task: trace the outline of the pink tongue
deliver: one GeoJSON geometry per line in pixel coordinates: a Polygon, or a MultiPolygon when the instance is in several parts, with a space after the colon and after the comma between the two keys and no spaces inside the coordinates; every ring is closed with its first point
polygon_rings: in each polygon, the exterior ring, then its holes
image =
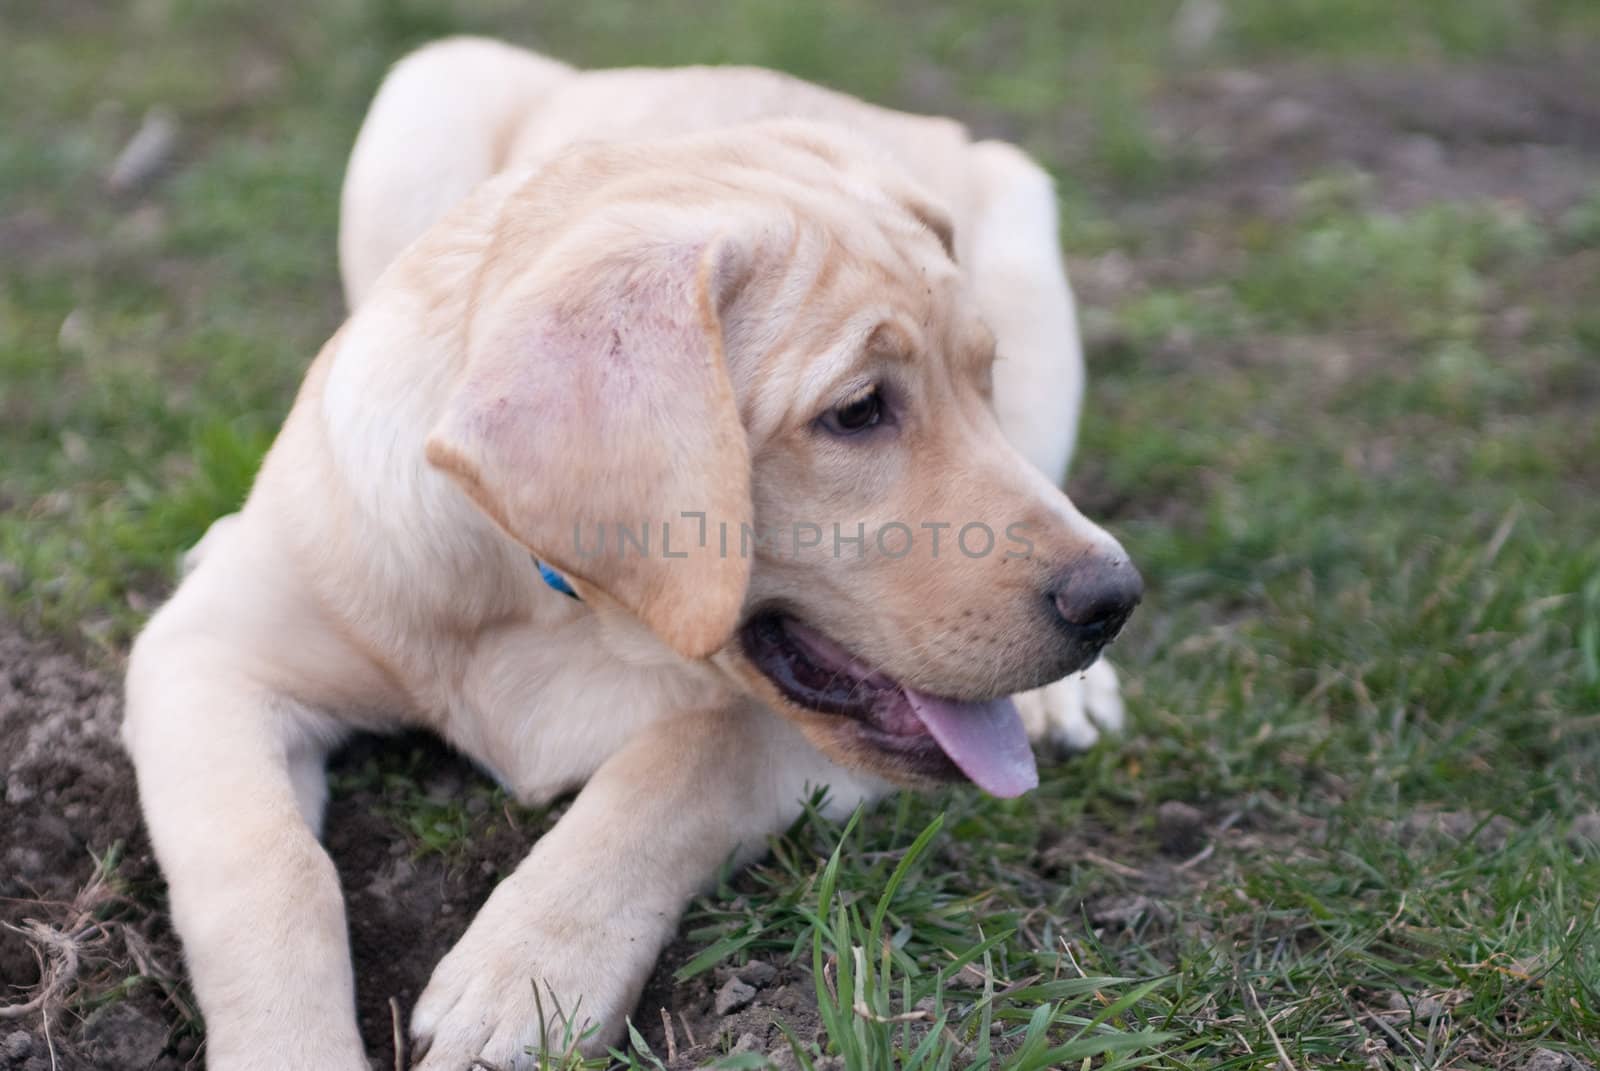
{"type": "Polygon", "coordinates": [[[1035,759],[1018,711],[1010,697],[983,702],[967,702],[935,697],[905,687],[904,692],[917,716],[948,757],[975,783],[994,797],[1016,798],[1039,784],[1035,759]]]}

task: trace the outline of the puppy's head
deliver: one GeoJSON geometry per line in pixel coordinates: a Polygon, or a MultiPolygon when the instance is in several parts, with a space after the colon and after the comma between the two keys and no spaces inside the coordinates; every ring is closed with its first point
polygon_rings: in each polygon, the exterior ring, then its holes
{"type": "Polygon", "coordinates": [[[949,218],[863,148],[803,124],[778,124],[648,145],[582,147],[552,164],[507,198],[477,281],[464,371],[429,440],[428,451],[504,529],[567,576],[600,613],[629,615],[684,657],[712,659],[802,728],[814,743],[840,762],[906,782],[969,777],[998,795],[1025,791],[1036,776],[1018,715],[1006,697],[1087,667],[1121,627],[1139,597],[1139,577],[1119,548],[1006,442],[989,404],[994,343],[952,258],[949,218]]]}

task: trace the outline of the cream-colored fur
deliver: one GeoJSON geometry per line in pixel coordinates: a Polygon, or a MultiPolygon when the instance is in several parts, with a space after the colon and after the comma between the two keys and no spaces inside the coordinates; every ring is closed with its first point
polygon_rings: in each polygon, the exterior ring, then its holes
{"type": "Polygon", "coordinates": [[[353,731],[419,726],[438,732],[531,803],[582,788],[570,810],[493,895],[433,977],[411,1018],[423,1069],[529,1066],[542,1034],[532,992],[599,1025],[590,1047],[613,1042],[685,903],[729,857],[750,858],[819,785],[837,814],[917,774],[866,744],[844,719],[788,705],[742,655],[734,630],[754,607],[781,603],[907,685],[975,699],[1016,691],[1030,733],[1079,748],[1122,721],[1115,677],[1103,662],[1058,682],[1067,656],[1039,616],[1049,575],[1121,555],[1057,490],[1071,452],[1083,378],[1048,177],[1014,147],[969,141],[959,124],[885,111],[768,71],[729,69],[585,72],[494,42],[460,39],[423,49],[394,68],[363,127],[345,184],[339,255],[353,314],[319,355],[241,513],[218,522],[186,560],[187,577],[138,639],[130,661],[125,738],[207,1026],[211,1068],[364,1069],[338,878],[318,842],[325,756],[353,731]],[[572,526],[680,518],[688,510],[721,523],[790,529],[817,521],[1027,523],[1030,558],[827,553],[828,546],[723,554],[688,538],[674,553],[591,561],[573,547],[572,526]],[[873,382],[892,383],[897,425],[868,446],[829,439],[814,418],[873,382]],[[566,572],[584,601],[567,599],[540,581],[530,551],[566,572]]]}

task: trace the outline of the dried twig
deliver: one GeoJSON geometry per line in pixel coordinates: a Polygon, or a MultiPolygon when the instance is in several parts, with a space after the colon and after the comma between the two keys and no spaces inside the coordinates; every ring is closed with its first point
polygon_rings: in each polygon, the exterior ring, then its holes
{"type": "MultiPolygon", "coordinates": [[[[51,1004],[63,1001],[67,991],[79,973],[84,949],[105,944],[110,935],[108,928],[117,924],[102,923],[96,916],[105,904],[118,898],[108,885],[106,867],[102,864],[93,877],[76,895],[67,908],[68,919],[63,925],[53,926],[34,918],[25,918],[20,925],[5,923],[4,927],[27,938],[40,964],[40,982],[33,997],[23,1003],[0,1005],[0,1021],[20,1018],[34,1013],[47,1011],[51,1004]]],[[[139,953],[130,946],[130,953],[139,959],[139,953]]]]}
{"type": "Polygon", "coordinates": [[[1262,1023],[1277,1053],[1283,1071],[1297,1071],[1296,1065],[1292,1061],[1274,1028],[1271,1020],[1261,1007],[1256,993],[1251,984],[1247,982],[1246,986],[1252,1008],[1261,1016],[1262,1023]]]}
{"type": "Polygon", "coordinates": [[[874,1012],[864,1003],[857,1003],[853,1005],[853,1010],[856,1015],[870,1022],[881,1024],[892,1024],[916,1021],[932,1021],[933,1017],[928,1011],[915,1009],[913,1011],[886,1016],[874,1012]]]}
{"type": "Polygon", "coordinates": [[[674,1028],[671,1017],[666,1008],[662,1007],[659,1011],[661,1020],[664,1028],[668,1062],[672,1063],[677,1061],[677,1048],[674,1028]]]}
{"type": "Polygon", "coordinates": [[[394,1071],[405,1071],[405,1041],[401,1018],[401,1010],[398,1000],[392,995],[388,1001],[391,1014],[392,1035],[394,1054],[394,1071]]]}
{"type": "MultiPolygon", "coordinates": [[[[1062,935],[1059,939],[1067,959],[1071,966],[1082,980],[1088,977],[1076,959],[1071,949],[1070,944],[1066,937],[1062,935]]],[[[1096,989],[1093,993],[1103,1006],[1109,1006],[1112,1002],[1104,993],[1096,989]]]]}
{"type": "Polygon", "coordinates": [[[1197,853],[1174,867],[1175,872],[1185,872],[1205,861],[1215,852],[1215,841],[1210,841],[1197,853]]]}
{"type": "Polygon", "coordinates": [[[41,962],[41,979],[35,995],[27,1002],[0,1006],[0,1020],[21,1018],[47,1008],[50,1002],[72,982],[79,970],[81,935],[61,932],[36,920],[26,919],[21,926],[5,923],[5,928],[21,935],[31,941],[41,962]],[[41,947],[50,953],[48,960],[38,952],[41,947]]]}
{"type": "Polygon", "coordinates": [[[1143,871],[1111,859],[1089,850],[1085,850],[1080,854],[1083,860],[1123,877],[1133,879],[1142,879],[1146,876],[1143,871]]]}

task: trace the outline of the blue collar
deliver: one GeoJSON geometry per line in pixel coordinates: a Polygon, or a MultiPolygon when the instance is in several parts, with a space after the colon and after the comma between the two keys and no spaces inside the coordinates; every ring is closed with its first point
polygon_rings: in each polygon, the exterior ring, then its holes
{"type": "Polygon", "coordinates": [[[551,588],[558,592],[576,600],[582,601],[565,577],[541,560],[535,558],[534,562],[543,581],[551,588]]]}

